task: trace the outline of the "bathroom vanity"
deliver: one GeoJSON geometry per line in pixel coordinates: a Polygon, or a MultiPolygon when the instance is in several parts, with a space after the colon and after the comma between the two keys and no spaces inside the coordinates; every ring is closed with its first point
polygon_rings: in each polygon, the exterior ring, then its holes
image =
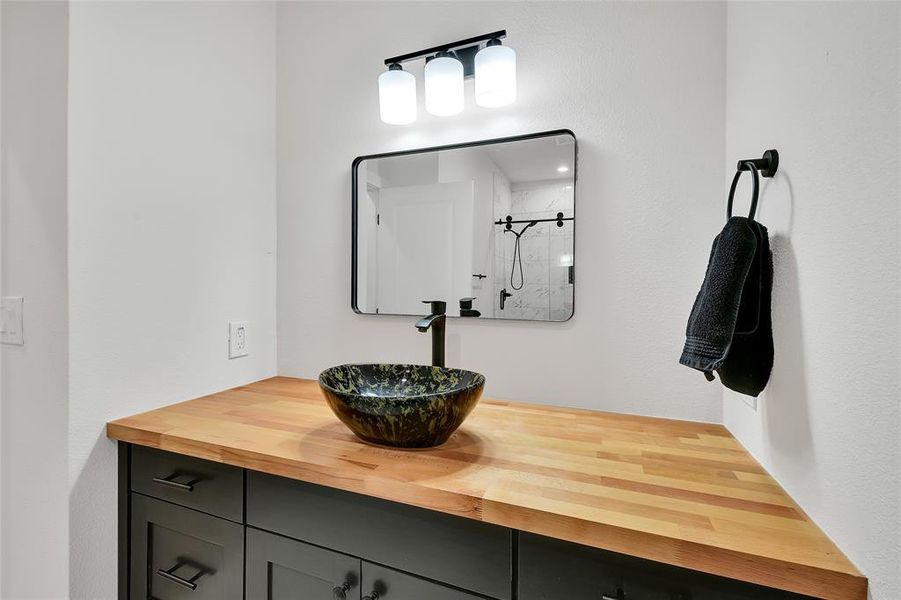
{"type": "Polygon", "coordinates": [[[321,600],[707,600],[808,597],[865,600],[867,580],[722,426],[483,399],[463,426],[441,447],[423,450],[390,449],[359,442],[330,412],[315,381],[278,377],[108,423],[108,437],[119,441],[119,599],[321,600]]]}

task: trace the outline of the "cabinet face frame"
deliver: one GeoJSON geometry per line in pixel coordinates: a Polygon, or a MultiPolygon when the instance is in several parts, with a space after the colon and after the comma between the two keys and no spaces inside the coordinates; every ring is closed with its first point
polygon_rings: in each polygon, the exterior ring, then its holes
{"type": "Polygon", "coordinates": [[[131,544],[131,499],[130,488],[131,444],[117,441],[118,463],[117,516],[117,543],[118,549],[117,580],[118,600],[128,600],[130,587],[131,544]]]}

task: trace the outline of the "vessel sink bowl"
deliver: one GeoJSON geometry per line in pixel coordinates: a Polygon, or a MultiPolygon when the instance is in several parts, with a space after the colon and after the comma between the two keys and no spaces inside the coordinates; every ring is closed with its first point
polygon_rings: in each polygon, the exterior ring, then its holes
{"type": "Polygon", "coordinates": [[[332,367],[322,372],[318,381],[329,405],[338,418],[358,437],[367,442],[387,446],[411,448],[433,447],[444,443],[463,422],[476,405],[482,393],[485,379],[481,374],[459,369],[413,365],[387,364],[352,364],[332,367]]]}

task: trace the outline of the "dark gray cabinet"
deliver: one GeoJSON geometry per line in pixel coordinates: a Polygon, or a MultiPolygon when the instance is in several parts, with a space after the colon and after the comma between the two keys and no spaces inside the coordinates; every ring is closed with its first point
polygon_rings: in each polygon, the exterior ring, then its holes
{"type": "Polygon", "coordinates": [[[251,528],[247,528],[247,598],[265,600],[333,600],[343,598],[347,600],[360,600],[360,560],[349,556],[251,528]]]}
{"type": "Polygon", "coordinates": [[[120,600],[625,600],[799,600],[800,596],[419,508],[125,443],[120,446],[120,600]]]}
{"type": "Polygon", "coordinates": [[[243,599],[244,529],[242,525],[138,494],[133,494],[132,501],[131,547],[132,551],[130,600],[239,600],[243,599]]]}

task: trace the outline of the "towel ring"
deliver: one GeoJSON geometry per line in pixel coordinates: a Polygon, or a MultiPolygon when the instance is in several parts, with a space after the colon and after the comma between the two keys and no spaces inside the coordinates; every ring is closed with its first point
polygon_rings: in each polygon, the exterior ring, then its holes
{"type": "MultiPolygon", "coordinates": [[[[746,161],[738,166],[745,165],[745,170],[749,170],[752,175],[753,187],[753,191],[749,215],[748,218],[753,220],[755,216],[759,194],[759,175],[757,166],[752,161],[746,161]]],[[[728,198],[727,209],[727,220],[732,217],[732,212],[735,189],[743,171],[739,168],[736,172],[732,182],[728,198]]]]}

